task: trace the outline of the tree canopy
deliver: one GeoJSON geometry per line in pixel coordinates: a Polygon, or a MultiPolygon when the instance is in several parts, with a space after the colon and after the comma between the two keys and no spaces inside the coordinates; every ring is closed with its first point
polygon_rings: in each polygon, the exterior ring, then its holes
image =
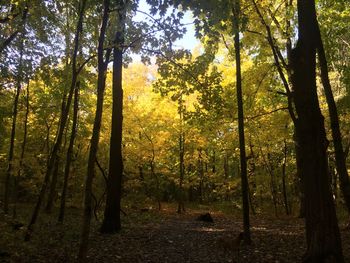
{"type": "Polygon", "coordinates": [[[0,2],[0,174],[2,222],[12,213],[13,218],[25,222],[25,240],[35,239],[42,218],[55,218],[62,224],[73,206],[83,214],[80,237],[79,261],[86,262],[91,227],[103,233],[120,233],[132,210],[166,210],[167,204],[177,203],[177,213],[188,213],[187,209],[196,206],[222,206],[241,213],[243,222],[241,239],[249,247],[250,235],[254,245],[254,219],[260,215],[295,217],[305,218],[306,243],[304,256],[298,261],[309,262],[342,262],[350,257],[349,251],[342,252],[340,224],[344,223],[350,212],[350,186],[347,167],[350,144],[349,114],[350,70],[350,2],[344,0],[320,1],[223,0],[217,1],[147,0],[64,0],[12,0],[0,2]],[[178,45],[194,39],[197,43],[193,49],[178,45]],[[190,39],[187,31],[194,32],[190,39]]]}

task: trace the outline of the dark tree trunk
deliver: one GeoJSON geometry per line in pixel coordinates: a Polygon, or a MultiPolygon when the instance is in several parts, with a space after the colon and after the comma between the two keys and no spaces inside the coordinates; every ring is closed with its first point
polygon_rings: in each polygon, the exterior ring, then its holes
{"type": "Polygon", "coordinates": [[[78,75],[77,64],[77,57],[79,48],[80,38],[83,28],[83,21],[86,4],[87,0],[81,0],[80,4],[79,15],[75,36],[74,43],[74,48],[72,56],[72,78],[66,105],[65,110],[62,114],[58,133],[57,138],[48,161],[48,165],[43,182],[41,189],[39,193],[37,202],[34,208],[32,216],[27,228],[25,239],[26,241],[30,241],[32,231],[38,217],[40,208],[44,198],[50,178],[52,172],[55,166],[61,145],[64,132],[69,113],[70,105],[72,100],[73,94],[75,88],[78,75]]]}
{"type": "Polygon", "coordinates": [[[274,166],[272,160],[271,162],[271,157],[269,152],[268,155],[268,162],[266,162],[266,166],[269,172],[270,176],[270,181],[271,195],[274,206],[275,215],[276,217],[278,216],[277,197],[277,189],[275,179],[274,166]]]}
{"type": "Polygon", "coordinates": [[[202,203],[203,203],[203,193],[204,173],[203,160],[202,155],[202,151],[200,148],[199,153],[198,167],[199,179],[199,202],[202,203]]]}
{"type": "Polygon", "coordinates": [[[327,61],[323,44],[318,24],[317,22],[317,38],[318,36],[317,50],[319,65],[321,72],[321,79],[324,89],[328,106],[329,116],[330,118],[332,135],[335,152],[336,166],[337,171],[339,175],[340,186],[347,209],[350,215],[350,182],[346,164],[346,159],[342,143],[342,138],[341,134],[338,114],[337,109],[332,90],[328,74],[328,68],[327,61]]]}
{"type": "Polygon", "coordinates": [[[156,184],[156,198],[158,205],[158,210],[160,211],[162,207],[161,206],[161,194],[160,181],[158,176],[155,171],[155,157],[156,157],[155,153],[155,149],[153,141],[147,134],[145,134],[147,139],[150,141],[152,149],[152,157],[150,162],[151,174],[153,179],[154,177],[156,184]]]}
{"type": "Polygon", "coordinates": [[[250,184],[248,184],[248,191],[250,208],[253,215],[256,215],[256,210],[254,204],[254,199],[253,199],[255,191],[256,191],[256,184],[254,176],[255,170],[255,164],[254,155],[253,146],[250,142],[249,146],[250,150],[250,154],[249,155],[251,159],[251,162],[248,161],[248,164],[250,168],[248,170],[248,177],[250,184]]]}
{"type": "Polygon", "coordinates": [[[315,7],[315,2],[311,0],[307,1],[302,0],[298,0],[298,23],[299,32],[297,45],[293,50],[291,55],[292,79],[294,91],[294,97],[295,107],[298,118],[296,124],[296,139],[300,156],[297,161],[298,170],[302,178],[303,188],[305,196],[305,213],[306,231],[307,249],[302,262],[335,262],[339,263],[344,262],[338,224],[330,187],[327,156],[326,151],[328,144],[324,124],[324,119],[320,111],[317,93],[316,80],[316,58],[317,36],[317,23],[315,7]]]}
{"type": "Polygon", "coordinates": [[[5,183],[4,202],[4,213],[8,215],[9,209],[9,201],[11,192],[10,187],[11,189],[11,181],[14,176],[14,169],[13,165],[14,157],[14,152],[16,132],[17,119],[18,109],[19,98],[21,91],[22,87],[23,71],[23,63],[24,41],[24,28],[23,30],[23,34],[22,38],[20,42],[20,52],[18,64],[17,68],[16,85],[16,91],[13,105],[12,122],[9,153],[8,158],[8,167],[6,173],[5,183]]]}
{"type": "Polygon", "coordinates": [[[107,50],[104,57],[104,45],[109,17],[109,12],[110,0],[104,0],[103,5],[103,12],[102,25],[101,25],[98,43],[98,71],[97,96],[96,109],[89,155],[88,160],[87,176],[85,180],[84,201],[84,212],[81,232],[80,243],[78,258],[78,262],[85,263],[86,259],[90,229],[92,210],[92,185],[95,174],[95,165],[98,148],[103,108],[103,104],[105,87],[105,83],[108,63],[110,58],[110,49],[107,50]]]}
{"type": "Polygon", "coordinates": [[[17,174],[17,177],[15,178],[14,189],[14,201],[13,214],[13,218],[16,218],[17,214],[17,207],[19,186],[21,178],[22,169],[23,167],[23,163],[27,141],[28,127],[28,119],[30,110],[29,107],[30,106],[29,101],[30,95],[29,90],[30,92],[29,87],[30,82],[29,79],[27,83],[26,94],[26,110],[25,115],[24,126],[23,139],[21,147],[21,153],[20,157],[19,166],[17,174]]]}
{"type": "MultiPolygon", "coordinates": [[[[228,181],[230,172],[229,157],[227,152],[225,153],[224,162],[224,172],[225,184],[228,181]]],[[[229,201],[230,199],[230,197],[229,190],[226,190],[225,197],[225,201],[229,201]]]]}
{"type": "Polygon", "coordinates": [[[161,200],[161,194],[160,181],[158,176],[155,172],[155,164],[154,160],[155,156],[154,147],[152,150],[153,154],[151,162],[150,161],[151,173],[152,177],[155,179],[156,183],[156,198],[158,206],[158,210],[161,211],[162,207],[161,200]]]}
{"type": "Polygon", "coordinates": [[[184,201],[184,193],[183,184],[185,171],[184,162],[184,143],[185,143],[183,130],[181,128],[179,139],[179,160],[180,158],[179,167],[180,176],[179,185],[178,204],[177,214],[178,213],[180,213],[185,212],[184,201]]]}
{"type": "Polygon", "coordinates": [[[212,172],[215,173],[216,171],[216,154],[215,150],[213,150],[212,161],[212,172]]]}
{"type": "MultiPolygon", "coordinates": [[[[282,83],[285,88],[288,101],[288,110],[292,120],[295,126],[296,120],[295,112],[293,108],[292,93],[290,88],[291,80],[291,68],[287,66],[287,64],[284,60],[280,50],[277,44],[276,44],[269,25],[265,20],[260,10],[256,1],[252,0],[257,13],[260,19],[266,30],[267,34],[267,39],[272,51],[276,67],[281,79],[282,83]],[[288,79],[285,75],[284,71],[287,71],[288,79]]],[[[293,0],[287,0],[285,3],[287,15],[286,13],[286,32],[290,32],[291,24],[290,19],[287,14],[291,11],[289,10],[292,6],[293,0]]],[[[290,63],[291,51],[292,47],[290,35],[287,35],[286,48],[287,58],[290,63]]],[[[304,195],[303,191],[300,186],[300,212],[299,217],[304,217],[304,195]]],[[[298,159],[298,151],[296,148],[296,159],[298,159]]],[[[300,178],[300,183],[302,181],[300,178]]]]}
{"type": "Polygon", "coordinates": [[[244,122],[243,102],[242,95],[242,86],[241,69],[240,46],[239,32],[240,16],[240,0],[235,0],[233,10],[234,22],[233,20],[234,28],[234,44],[235,48],[236,68],[236,85],[237,93],[238,115],[239,138],[240,152],[240,164],[241,182],[242,192],[243,214],[244,241],[247,245],[251,243],[250,227],[249,206],[248,186],[247,169],[247,163],[245,147],[244,122]]]}
{"type": "Polygon", "coordinates": [[[52,212],[52,207],[54,203],[56,196],[57,192],[56,191],[56,187],[58,179],[59,172],[60,170],[59,168],[60,164],[60,160],[59,156],[57,156],[55,162],[53,170],[52,177],[50,184],[49,191],[45,208],[45,212],[49,214],[52,212]]]}
{"type": "Polygon", "coordinates": [[[286,185],[286,173],[287,155],[287,144],[285,139],[284,142],[284,148],[283,155],[284,153],[282,168],[282,186],[283,198],[285,209],[286,215],[288,215],[290,214],[290,210],[288,202],[287,188],[286,185]]]}
{"type": "Polygon", "coordinates": [[[179,180],[178,201],[178,206],[177,213],[180,213],[185,212],[184,201],[184,193],[183,184],[185,172],[184,157],[185,150],[184,146],[185,142],[185,136],[183,128],[184,121],[183,118],[184,111],[183,102],[183,97],[181,93],[179,100],[178,108],[180,119],[180,124],[179,145],[179,180]]]}
{"type": "Polygon", "coordinates": [[[68,148],[67,152],[65,168],[63,185],[61,197],[60,212],[59,210],[58,222],[59,222],[63,223],[65,210],[66,196],[68,185],[69,176],[70,172],[70,168],[73,156],[73,150],[77,129],[78,116],[79,104],[79,90],[80,82],[77,82],[76,89],[75,87],[74,101],[73,114],[73,118],[71,134],[68,148]]]}
{"type": "Polygon", "coordinates": [[[122,82],[123,60],[123,52],[126,9],[124,0],[118,0],[118,28],[116,34],[113,51],[113,85],[112,83],[113,95],[112,124],[110,142],[109,173],[108,175],[106,203],[103,222],[99,232],[103,233],[117,233],[121,228],[121,220],[120,216],[123,168],[122,149],[122,132],[123,110],[123,95],[122,82]]]}

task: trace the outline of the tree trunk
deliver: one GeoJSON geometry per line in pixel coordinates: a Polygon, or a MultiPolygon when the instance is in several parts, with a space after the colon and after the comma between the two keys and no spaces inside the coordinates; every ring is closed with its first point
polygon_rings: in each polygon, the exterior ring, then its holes
{"type": "MultiPolygon", "coordinates": [[[[224,173],[225,183],[227,183],[229,179],[230,169],[229,156],[228,152],[225,152],[224,163],[224,173]]],[[[229,191],[226,187],[225,196],[225,201],[229,201],[230,199],[230,189],[229,191]]]]}
{"type": "Polygon", "coordinates": [[[199,153],[198,167],[199,183],[199,201],[202,205],[203,201],[203,194],[204,174],[203,160],[202,155],[202,151],[200,148],[199,153]]]}
{"type": "Polygon", "coordinates": [[[177,213],[180,213],[185,212],[184,201],[184,192],[183,185],[185,169],[184,164],[184,135],[182,130],[181,133],[179,137],[179,155],[180,161],[179,166],[180,176],[179,187],[178,206],[177,213]]]}
{"type": "Polygon", "coordinates": [[[239,32],[240,14],[240,0],[235,0],[233,10],[234,22],[233,20],[234,28],[234,44],[235,48],[236,68],[236,84],[237,94],[238,116],[239,139],[240,151],[240,165],[242,194],[243,212],[244,243],[249,244],[251,243],[250,227],[249,208],[248,186],[247,169],[247,164],[245,146],[244,123],[243,101],[242,96],[242,86],[241,69],[240,46],[239,32]]]}
{"type": "Polygon", "coordinates": [[[125,26],[126,8],[124,0],[118,0],[118,25],[114,43],[115,45],[113,49],[113,85],[112,83],[113,95],[112,124],[110,142],[109,173],[108,175],[106,203],[103,222],[99,232],[104,233],[115,233],[121,230],[121,221],[120,217],[121,203],[122,179],[123,173],[122,144],[122,132],[123,110],[123,95],[122,82],[123,60],[123,51],[125,26]]]}
{"type": "Polygon", "coordinates": [[[216,154],[215,150],[213,150],[212,161],[212,172],[215,173],[216,173],[216,154]]]}
{"type": "Polygon", "coordinates": [[[45,212],[49,214],[50,212],[51,214],[53,204],[56,196],[56,188],[59,172],[60,160],[59,156],[57,156],[55,162],[53,170],[52,177],[50,184],[49,191],[45,208],[45,212]]]}
{"type": "Polygon", "coordinates": [[[151,173],[152,177],[155,179],[156,183],[156,198],[158,206],[158,211],[161,211],[162,207],[161,202],[161,194],[160,181],[158,176],[155,172],[155,164],[154,160],[155,156],[154,147],[153,149],[153,156],[151,162],[150,161],[151,173]]]}
{"type": "Polygon", "coordinates": [[[73,156],[73,150],[77,129],[78,116],[79,104],[79,92],[80,82],[77,82],[76,89],[75,87],[74,101],[73,114],[73,118],[71,134],[68,148],[67,152],[65,168],[64,179],[61,197],[60,212],[59,210],[58,222],[62,223],[64,219],[66,196],[68,185],[69,176],[70,172],[70,168],[73,156]]]}
{"type": "Polygon", "coordinates": [[[14,175],[13,169],[15,140],[16,132],[17,119],[18,109],[19,96],[22,88],[23,72],[23,63],[24,41],[24,27],[23,30],[23,34],[22,38],[20,42],[20,52],[17,70],[16,91],[13,105],[12,124],[10,141],[10,145],[8,159],[8,167],[6,173],[5,183],[4,202],[4,213],[8,215],[9,209],[9,201],[11,192],[10,187],[11,189],[11,179],[13,179],[14,175]]]}
{"type": "Polygon", "coordinates": [[[185,141],[183,127],[183,110],[184,112],[183,104],[182,93],[179,99],[179,106],[180,124],[179,145],[179,171],[180,175],[179,180],[179,185],[178,202],[178,206],[177,213],[180,213],[185,212],[184,201],[184,194],[183,185],[185,169],[184,164],[184,145],[185,141]]]}
{"type": "Polygon", "coordinates": [[[109,17],[109,10],[110,0],[104,0],[103,5],[103,15],[98,44],[98,71],[97,94],[96,109],[89,155],[88,162],[87,175],[85,180],[84,201],[84,209],[83,220],[80,239],[80,244],[78,258],[78,262],[82,263],[86,262],[86,258],[88,246],[88,242],[90,231],[92,208],[92,185],[95,174],[95,164],[99,141],[102,116],[106,76],[108,63],[110,58],[110,49],[107,50],[104,57],[104,45],[108,23],[109,17]]]}
{"type": "Polygon", "coordinates": [[[290,209],[288,203],[287,191],[286,184],[286,173],[287,155],[287,147],[286,140],[284,140],[284,150],[283,155],[284,153],[282,168],[282,186],[283,198],[285,209],[286,215],[289,215],[290,213],[290,209]]]}
{"type": "Polygon", "coordinates": [[[78,75],[77,64],[77,57],[79,48],[80,38],[83,28],[83,19],[87,0],[81,0],[80,5],[79,16],[75,35],[74,44],[74,48],[72,56],[72,78],[68,96],[66,105],[65,110],[62,115],[58,133],[57,138],[48,161],[48,165],[40,192],[39,193],[37,202],[34,208],[32,216],[27,228],[27,231],[25,236],[25,240],[28,241],[30,240],[32,231],[37,219],[41,205],[45,195],[48,183],[49,183],[50,177],[55,165],[61,145],[64,132],[69,113],[70,105],[72,100],[73,94],[75,88],[78,75]]]}
{"type": "Polygon", "coordinates": [[[310,1],[298,0],[298,23],[299,32],[297,45],[293,50],[291,55],[292,79],[294,91],[294,97],[295,107],[298,118],[296,124],[296,140],[298,147],[298,151],[300,155],[297,161],[297,167],[302,178],[303,188],[305,196],[305,211],[306,233],[307,249],[302,262],[335,262],[339,263],[344,262],[339,230],[334,205],[332,198],[329,180],[328,164],[326,151],[328,144],[324,124],[324,119],[320,111],[317,93],[316,80],[316,69],[317,25],[315,6],[315,1],[310,1]]]}
{"type": "Polygon", "coordinates": [[[248,184],[248,189],[249,203],[251,211],[253,215],[256,215],[256,211],[254,203],[254,194],[256,191],[256,186],[255,175],[254,177],[256,167],[255,166],[255,157],[253,149],[253,146],[250,141],[249,145],[250,151],[249,158],[247,158],[249,170],[248,168],[248,182],[249,180],[250,184],[248,184]],[[251,159],[250,163],[248,160],[249,159],[251,158],[251,159]]]}
{"type": "Polygon", "coordinates": [[[268,155],[268,162],[265,164],[267,165],[270,176],[270,184],[272,200],[274,205],[274,210],[276,218],[278,216],[277,197],[277,189],[275,179],[274,166],[271,160],[271,157],[269,152],[268,155]]]}
{"type": "Polygon", "coordinates": [[[342,143],[342,138],[341,134],[338,114],[337,109],[332,90],[328,74],[328,67],[325,53],[319,27],[317,22],[317,50],[319,65],[321,73],[321,78],[322,84],[324,88],[326,99],[328,106],[333,141],[335,152],[336,165],[336,169],[339,175],[340,186],[347,209],[350,215],[350,182],[346,164],[346,159],[342,143]]]}
{"type": "Polygon", "coordinates": [[[20,182],[22,169],[23,167],[23,163],[25,152],[27,141],[28,128],[28,124],[29,110],[30,112],[29,105],[30,107],[29,101],[30,95],[29,90],[30,92],[29,87],[30,82],[28,79],[27,83],[26,94],[26,110],[24,124],[24,128],[23,139],[21,147],[21,153],[20,157],[19,166],[17,174],[17,177],[15,178],[14,191],[14,199],[13,214],[13,218],[16,218],[17,214],[17,207],[19,186],[20,182]]]}

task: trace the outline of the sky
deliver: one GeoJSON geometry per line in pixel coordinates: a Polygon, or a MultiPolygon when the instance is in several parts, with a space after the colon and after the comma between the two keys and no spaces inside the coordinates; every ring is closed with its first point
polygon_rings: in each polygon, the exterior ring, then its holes
{"type": "MultiPolygon", "coordinates": [[[[174,43],[174,47],[183,48],[190,49],[188,50],[193,50],[199,43],[199,41],[195,38],[195,34],[194,25],[190,23],[194,22],[193,21],[193,17],[191,13],[192,12],[187,11],[184,16],[182,23],[185,24],[190,24],[186,26],[187,33],[186,31],[186,33],[182,39],[178,40],[174,43]]],[[[149,13],[149,6],[146,2],[146,0],[140,0],[139,7],[138,9],[144,12],[145,12],[149,13]]],[[[145,20],[146,16],[138,12],[134,18],[136,21],[140,21],[145,20]]]]}

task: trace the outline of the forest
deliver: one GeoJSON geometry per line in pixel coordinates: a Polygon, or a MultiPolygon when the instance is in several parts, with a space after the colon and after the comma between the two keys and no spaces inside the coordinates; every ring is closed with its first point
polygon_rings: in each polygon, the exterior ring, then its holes
{"type": "Polygon", "coordinates": [[[292,262],[315,263],[350,263],[350,182],[349,178],[350,118],[350,2],[345,0],[11,0],[0,1],[0,262],[176,262],[287,263],[292,262]]]}

